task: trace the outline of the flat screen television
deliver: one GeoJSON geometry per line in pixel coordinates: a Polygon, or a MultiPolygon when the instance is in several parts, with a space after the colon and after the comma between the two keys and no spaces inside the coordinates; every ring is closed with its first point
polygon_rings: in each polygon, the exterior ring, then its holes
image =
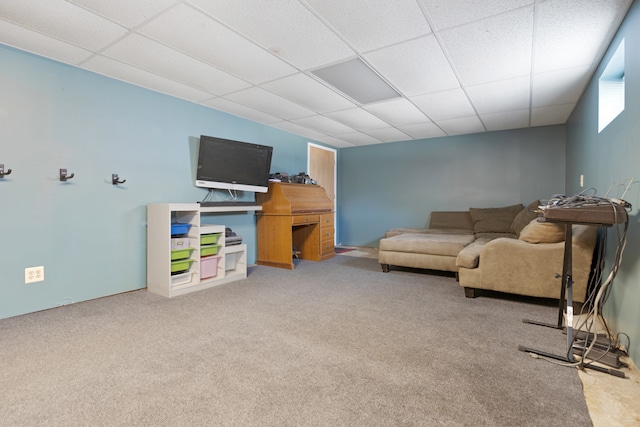
{"type": "Polygon", "coordinates": [[[212,189],[221,189],[256,192],[267,192],[273,148],[269,146],[226,139],[202,135],[200,139],[195,186],[212,189]]]}

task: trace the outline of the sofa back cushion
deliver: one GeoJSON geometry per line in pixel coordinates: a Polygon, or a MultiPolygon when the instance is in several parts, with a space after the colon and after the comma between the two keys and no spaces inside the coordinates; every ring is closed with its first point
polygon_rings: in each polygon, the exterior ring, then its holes
{"type": "Polygon", "coordinates": [[[565,237],[565,227],[563,224],[543,222],[539,222],[535,219],[522,229],[519,236],[519,240],[525,241],[529,243],[555,243],[564,241],[565,237]]]}
{"type": "Polygon", "coordinates": [[[470,208],[469,210],[473,223],[474,232],[479,233],[512,233],[511,226],[516,216],[521,212],[524,207],[522,204],[518,204],[504,207],[492,208],[470,208]]]}
{"type": "Polygon", "coordinates": [[[525,226],[538,217],[538,213],[534,211],[542,204],[538,199],[524,208],[521,212],[517,214],[511,226],[511,231],[519,236],[520,233],[525,226]]]}
{"type": "Polygon", "coordinates": [[[434,211],[430,213],[429,229],[461,229],[472,230],[474,229],[470,214],[468,211],[434,211]]]}

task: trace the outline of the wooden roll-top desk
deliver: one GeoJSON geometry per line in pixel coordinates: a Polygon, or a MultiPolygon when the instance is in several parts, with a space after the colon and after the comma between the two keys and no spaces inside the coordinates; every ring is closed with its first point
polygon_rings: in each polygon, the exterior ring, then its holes
{"type": "Polygon", "coordinates": [[[256,193],[256,202],[262,206],[262,211],[256,213],[257,221],[257,264],[262,265],[290,269],[294,269],[293,256],[304,260],[321,261],[335,256],[334,245],[334,222],[333,203],[328,197],[325,190],[317,185],[270,182],[268,193],[256,193]]]}

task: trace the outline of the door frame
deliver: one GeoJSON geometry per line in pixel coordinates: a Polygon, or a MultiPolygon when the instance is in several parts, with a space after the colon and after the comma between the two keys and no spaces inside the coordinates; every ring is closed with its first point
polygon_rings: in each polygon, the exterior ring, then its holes
{"type": "Polygon", "coordinates": [[[334,245],[338,244],[337,240],[338,230],[337,216],[338,208],[338,196],[337,173],[338,150],[333,148],[317,144],[311,142],[307,142],[307,166],[306,170],[309,171],[310,169],[311,157],[311,147],[327,151],[333,152],[335,160],[333,168],[334,194],[334,245]]]}

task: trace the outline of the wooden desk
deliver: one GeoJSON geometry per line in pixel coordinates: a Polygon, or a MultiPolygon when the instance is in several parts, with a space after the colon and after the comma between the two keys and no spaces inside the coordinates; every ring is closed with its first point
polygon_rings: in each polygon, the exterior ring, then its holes
{"type": "Polygon", "coordinates": [[[324,189],[318,185],[285,183],[270,183],[268,193],[256,193],[256,201],[262,207],[262,211],[256,213],[257,219],[257,264],[288,269],[294,269],[293,256],[295,252],[301,259],[317,261],[321,261],[335,256],[334,245],[334,223],[333,202],[328,198],[324,189]]]}

